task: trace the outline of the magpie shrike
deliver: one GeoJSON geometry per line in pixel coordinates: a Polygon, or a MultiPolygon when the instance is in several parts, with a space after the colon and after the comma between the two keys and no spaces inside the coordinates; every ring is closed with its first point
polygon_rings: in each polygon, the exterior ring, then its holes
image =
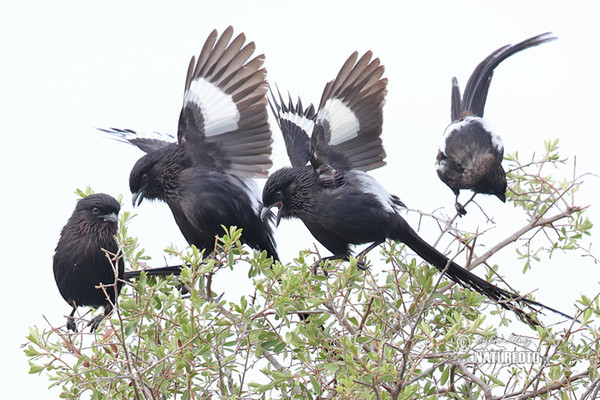
{"type": "Polygon", "coordinates": [[[435,163],[438,176],[455,194],[455,207],[460,216],[467,214],[465,208],[458,201],[460,189],[469,189],[476,193],[496,195],[504,203],[506,199],[505,194],[507,189],[506,174],[502,166],[504,147],[500,136],[492,130],[483,117],[485,104],[494,69],[504,60],[521,51],[556,39],[550,32],[532,37],[514,45],[507,45],[499,48],[478,64],[468,81],[462,99],[456,76],[452,80],[451,103],[451,123],[444,132],[435,163]]]}
{"type": "Polygon", "coordinates": [[[53,260],[53,270],[56,283],[63,298],[73,308],[71,314],[67,318],[67,330],[77,331],[73,316],[78,306],[104,307],[104,313],[97,316],[88,323],[92,331],[96,330],[102,320],[111,313],[117,297],[121,290],[124,273],[124,262],[122,258],[117,256],[118,246],[115,240],[120,205],[117,200],[106,194],[92,194],[78,201],[74,211],[67,223],[62,229],[53,260]],[[98,286],[104,285],[104,290],[98,286]]]}
{"type": "Polygon", "coordinates": [[[130,174],[129,183],[134,206],[139,205],[144,198],[151,200],[157,199],[167,203],[185,239],[190,243],[209,252],[214,248],[215,236],[224,233],[222,226],[228,227],[234,225],[243,230],[242,241],[255,249],[266,250],[269,256],[278,258],[270,221],[271,214],[261,218],[260,192],[252,178],[265,177],[272,163],[270,159],[272,138],[268,120],[266,92],[266,71],[263,67],[264,56],[260,55],[249,60],[255,49],[254,41],[245,45],[245,34],[240,34],[232,40],[233,28],[229,26],[219,38],[216,30],[209,35],[197,59],[192,56],[186,77],[183,105],[179,118],[177,140],[169,135],[145,136],[128,129],[116,129],[104,130],[124,141],[137,146],[147,154],[137,161],[130,174]]]}

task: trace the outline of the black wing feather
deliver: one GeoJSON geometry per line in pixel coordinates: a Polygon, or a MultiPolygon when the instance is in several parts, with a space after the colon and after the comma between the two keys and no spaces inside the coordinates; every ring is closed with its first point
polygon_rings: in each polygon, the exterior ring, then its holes
{"type": "Polygon", "coordinates": [[[299,98],[295,106],[289,94],[287,105],[278,88],[277,89],[278,102],[271,88],[270,89],[269,104],[284,138],[287,152],[292,166],[297,167],[306,166],[310,159],[309,150],[309,134],[312,133],[312,129],[316,115],[314,107],[311,103],[305,110],[299,98]]]}
{"type": "Polygon", "coordinates": [[[194,164],[210,168],[218,167],[226,172],[241,176],[265,177],[272,163],[270,159],[272,139],[266,106],[266,72],[263,67],[264,55],[259,55],[250,60],[255,48],[253,41],[245,45],[246,38],[243,33],[233,38],[233,27],[228,27],[219,38],[216,30],[210,34],[197,59],[192,58],[187,72],[183,106],[179,118],[178,140],[194,164]]]}
{"type": "Polygon", "coordinates": [[[129,129],[111,128],[107,129],[101,128],[96,128],[99,130],[112,135],[114,139],[122,142],[131,144],[136,146],[146,153],[149,153],[157,150],[176,141],[175,137],[173,135],[154,132],[155,137],[151,137],[133,130],[129,129]]]}
{"type": "Polygon", "coordinates": [[[387,93],[387,79],[383,78],[384,68],[378,58],[372,59],[372,52],[368,51],[359,59],[356,51],[345,62],[335,79],[326,85],[322,95],[316,121],[319,129],[315,129],[311,143],[311,155],[321,160],[314,160],[312,165],[319,165],[322,170],[324,162],[331,163],[331,167],[336,170],[356,169],[367,171],[385,165],[385,153],[380,136],[382,131],[384,98],[387,93]]]}

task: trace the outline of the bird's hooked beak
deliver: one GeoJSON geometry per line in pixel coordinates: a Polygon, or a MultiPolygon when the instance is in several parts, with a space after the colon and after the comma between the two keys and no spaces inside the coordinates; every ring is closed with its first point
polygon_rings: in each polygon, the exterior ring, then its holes
{"type": "Polygon", "coordinates": [[[103,215],[100,217],[104,219],[102,220],[105,222],[110,222],[114,223],[118,222],[118,218],[117,214],[113,212],[113,213],[103,215]]]}
{"type": "Polygon", "coordinates": [[[143,200],[144,196],[143,195],[143,190],[140,190],[140,191],[132,193],[132,203],[133,207],[136,207],[140,205],[143,200]]]}
{"type": "Polygon", "coordinates": [[[269,217],[269,213],[270,213],[272,207],[277,207],[278,211],[276,215],[276,221],[275,223],[278,228],[281,218],[281,210],[282,204],[279,202],[268,206],[263,206],[261,210],[260,216],[261,220],[264,220],[269,217]]]}

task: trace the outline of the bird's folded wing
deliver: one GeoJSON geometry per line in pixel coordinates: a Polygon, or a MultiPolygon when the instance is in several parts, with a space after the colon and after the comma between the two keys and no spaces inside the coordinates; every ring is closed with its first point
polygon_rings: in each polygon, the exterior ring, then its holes
{"type": "Polygon", "coordinates": [[[284,138],[285,143],[288,156],[293,167],[301,167],[307,165],[310,159],[309,150],[310,137],[313,131],[316,114],[314,106],[311,104],[306,108],[304,108],[299,98],[295,105],[289,95],[287,105],[277,88],[277,93],[278,101],[271,88],[270,93],[269,104],[284,138]]]}
{"type": "Polygon", "coordinates": [[[272,165],[270,158],[272,141],[266,106],[266,71],[262,67],[265,56],[261,55],[249,60],[255,49],[253,41],[245,45],[245,34],[240,34],[232,40],[233,32],[232,27],[228,27],[219,38],[216,30],[210,34],[199,55],[197,61],[193,56],[190,62],[186,79],[183,105],[179,119],[178,140],[195,163],[211,167],[217,165],[228,172],[243,176],[266,176],[268,168],[272,165]]]}
{"type": "Polygon", "coordinates": [[[382,78],[384,68],[378,58],[371,60],[372,52],[368,51],[359,60],[357,51],[347,59],[336,78],[327,84],[322,95],[316,121],[319,129],[315,129],[311,142],[311,152],[314,156],[327,158],[335,169],[351,168],[366,171],[385,165],[385,153],[380,136],[382,131],[383,117],[383,106],[386,93],[387,78],[382,78]]]}
{"type": "MultiPolygon", "coordinates": [[[[558,39],[549,32],[532,37],[514,45],[506,45],[494,51],[479,64],[477,66],[471,75],[467,83],[463,96],[461,114],[466,113],[477,116],[483,117],[484,109],[486,100],[494,69],[503,61],[509,57],[523,50],[558,39]]],[[[452,112],[454,117],[454,108],[452,112]]]]}

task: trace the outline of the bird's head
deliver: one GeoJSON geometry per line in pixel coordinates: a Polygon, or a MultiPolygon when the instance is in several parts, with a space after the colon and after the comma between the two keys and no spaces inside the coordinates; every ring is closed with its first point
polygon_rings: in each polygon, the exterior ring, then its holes
{"type": "Polygon", "coordinates": [[[480,193],[484,193],[493,195],[499,198],[502,202],[506,201],[507,182],[506,177],[506,173],[501,164],[490,165],[486,168],[481,169],[485,172],[479,179],[478,184],[474,187],[474,191],[480,193]]]}
{"type": "Polygon", "coordinates": [[[118,215],[120,208],[119,202],[113,197],[109,195],[101,193],[93,194],[79,200],[74,211],[74,216],[77,215],[83,221],[87,221],[93,225],[98,226],[108,226],[114,236],[117,230],[118,215]]]}
{"type": "Polygon", "coordinates": [[[501,165],[500,165],[496,172],[496,178],[490,186],[491,188],[491,193],[497,197],[503,202],[507,201],[506,200],[506,195],[507,187],[506,174],[504,170],[501,165]]]}
{"type": "Polygon", "coordinates": [[[138,160],[134,166],[130,174],[129,181],[130,190],[132,194],[132,202],[134,207],[139,205],[144,198],[150,200],[159,199],[165,201],[175,188],[178,173],[185,168],[184,153],[175,143],[161,148],[147,154],[138,160]]]}
{"type": "Polygon", "coordinates": [[[308,205],[307,200],[303,195],[308,187],[308,178],[312,169],[311,167],[301,168],[291,168],[287,167],[281,169],[270,175],[263,189],[263,208],[261,213],[261,217],[265,217],[272,207],[277,207],[279,210],[276,217],[277,226],[282,218],[300,217],[299,212],[308,205]]]}

